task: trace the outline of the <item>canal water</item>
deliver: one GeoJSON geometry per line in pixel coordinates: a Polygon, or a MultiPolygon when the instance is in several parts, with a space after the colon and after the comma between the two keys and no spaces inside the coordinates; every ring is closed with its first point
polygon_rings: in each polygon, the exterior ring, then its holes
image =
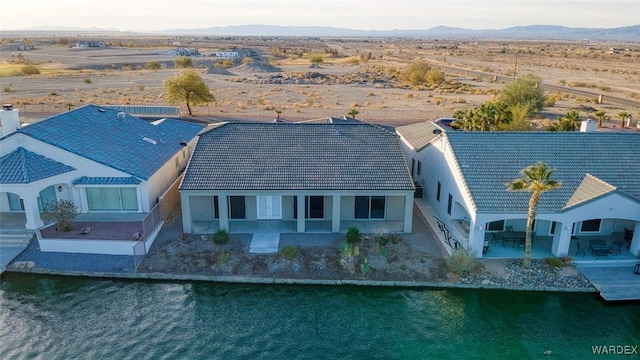
{"type": "Polygon", "coordinates": [[[545,350],[551,350],[551,359],[575,359],[602,358],[592,353],[595,346],[640,346],[640,305],[636,303],[613,304],[603,302],[594,294],[519,292],[476,290],[414,289],[344,287],[240,285],[197,282],[141,282],[10,274],[6,274],[0,284],[0,359],[512,359],[543,359],[545,350]]]}

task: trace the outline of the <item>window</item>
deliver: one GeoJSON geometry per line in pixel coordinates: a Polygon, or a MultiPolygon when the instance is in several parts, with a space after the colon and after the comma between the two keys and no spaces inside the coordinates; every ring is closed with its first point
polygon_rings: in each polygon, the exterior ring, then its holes
{"type": "Polygon", "coordinates": [[[498,220],[500,221],[495,221],[488,223],[486,227],[487,231],[503,231],[504,229],[504,220],[498,220]]]}
{"type": "Polygon", "coordinates": [[[411,173],[413,177],[415,166],[415,159],[412,158],[411,165],[411,173]]]}
{"type": "Polygon", "coordinates": [[[422,169],[422,164],[420,160],[418,160],[417,165],[417,175],[421,175],[422,169]]]}
{"type": "Polygon", "coordinates": [[[601,220],[602,219],[594,219],[590,220],[582,221],[581,225],[580,232],[600,232],[601,220]]]}
{"type": "Polygon", "coordinates": [[[438,181],[437,186],[436,198],[438,202],[440,201],[441,189],[441,183],[439,182],[438,181]]]}
{"type": "Polygon", "coordinates": [[[175,164],[176,168],[178,168],[180,164],[179,163],[179,157],[176,157],[175,160],[175,164]]]}
{"type": "MultiPolygon", "coordinates": [[[[305,196],[305,219],[324,219],[324,196],[305,196]]],[[[298,196],[294,196],[293,201],[294,215],[294,219],[297,219],[298,214],[297,197],[298,196]]]]}
{"type": "Polygon", "coordinates": [[[556,222],[554,220],[551,225],[549,234],[552,235],[556,234],[555,233],[556,226],[556,222]]]}
{"type": "Polygon", "coordinates": [[[385,206],[386,198],[383,196],[355,196],[355,205],[354,218],[359,219],[384,219],[385,215],[385,206]]]}
{"type": "Polygon", "coordinates": [[[89,211],[138,211],[137,188],[122,187],[124,188],[87,188],[86,192],[89,211]]]}
{"type": "Polygon", "coordinates": [[[450,194],[449,193],[448,198],[447,212],[450,216],[452,213],[452,195],[450,194]]]}

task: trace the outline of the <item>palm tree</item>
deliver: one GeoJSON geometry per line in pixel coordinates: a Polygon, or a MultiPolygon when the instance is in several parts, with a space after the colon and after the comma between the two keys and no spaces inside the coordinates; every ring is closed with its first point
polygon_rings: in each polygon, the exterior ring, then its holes
{"type": "Polygon", "coordinates": [[[602,122],[606,115],[606,111],[602,110],[600,110],[593,113],[598,120],[598,127],[602,127],[602,122]]]}
{"type": "Polygon", "coordinates": [[[355,108],[351,108],[347,114],[354,119],[356,119],[356,115],[360,114],[358,109],[354,107],[355,108]]]}
{"type": "Polygon", "coordinates": [[[467,131],[476,131],[480,129],[480,127],[476,121],[477,116],[475,108],[471,108],[466,111],[458,110],[454,112],[453,116],[456,120],[452,124],[458,129],[463,129],[467,131]]]}
{"type": "Polygon", "coordinates": [[[620,111],[616,116],[620,118],[621,122],[621,128],[624,128],[625,126],[625,119],[631,115],[629,112],[625,111],[620,111]]]}
{"type": "Polygon", "coordinates": [[[514,180],[506,184],[508,191],[514,191],[518,192],[525,191],[532,193],[529,201],[527,219],[525,241],[525,251],[523,261],[523,267],[527,268],[531,266],[531,239],[532,227],[536,214],[537,208],[541,194],[547,191],[559,188],[562,183],[551,179],[551,175],[555,172],[555,169],[550,169],[544,162],[539,162],[538,164],[526,167],[520,171],[522,177],[514,180]]]}

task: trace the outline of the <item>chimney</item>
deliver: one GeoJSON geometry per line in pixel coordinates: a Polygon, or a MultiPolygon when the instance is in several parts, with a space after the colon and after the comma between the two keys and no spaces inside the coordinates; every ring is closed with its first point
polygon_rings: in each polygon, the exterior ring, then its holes
{"type": "Polygon", "coordinates": [[[581,121],[580,133],[581,132],[595,132],[595,121],[594,121],[590,119],[588,119],[581,121]]]}
{"type": "Polygon", "coordinates": [[[125,113],[123,112],[118,112],[118,114],[117,115],[119,120],[123,122],[124,122],[125,118],[125,113]]]}
{"type": "Polygon", "coordinates": [[[18,114],[19,110],[13,108],[12,104],[4,104],[0,113],[0,125],[1,127],[0,132],[0,136],[4,136],[13,132],[20,128],[20,123],[18,114]]]}

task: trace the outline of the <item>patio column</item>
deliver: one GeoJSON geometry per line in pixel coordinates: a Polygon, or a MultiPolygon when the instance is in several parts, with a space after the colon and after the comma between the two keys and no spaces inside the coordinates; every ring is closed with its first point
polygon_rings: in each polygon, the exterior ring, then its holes
{"type": "Polygon", "coordinates": [[[44,222],[42,220],[40,216],[40,211],[38,207],[38,203],[37,198],[39,194],[38,192],[32,192],[34,191],[28,193],[23,197],[23,201],[25,209],[26,222],[25,227],[27,229],[34,230],[44,226],[44,222]]]}
{"type": "Polygon", "coordinates": [[[219,229],[222,230],[229,231],[229,219],[228,198],[226,195],[218,195],[218,202],[219,224],[219,229]]]}
{"type": "Polygon", "coordinates": [[[183,231],[186,233],[191,233],[192,231],[192,226],[190,210],[191,209],[190,204],[190,196],[183,194],[181,194],[181,209],[182,213],[183,231]]]}
{"type": "Polygon", "coordinates": [[[297,232],[305,232],[305,195],[298,194],[296,199],[297,203],[297,232]]]}
{"type": "Polygon", "coordinates": [[[404,214],[404,219],[403,223],[404,227],[403,232],[406,233],[410,233],[412,232],[412,228],[413,206],[413,194],[409,195],[405,195],[404,214]]]}
{"type": "Polygon", "coordinates": [[[553,238],[552,247],[551,251],[554,256],[559,257],[566,255],[569,255],[570,247],[571,235],[573,223],[557,223],[555,228],[555,232],[553,238]]]}
{"type": "Polygon", "coordinates": [[[341,205],[341,196],[339,195],[333,195],[332,202],[332,232],[336,233],[341,231],[340,230],[340,226],[341,212],[340,213],[341,205]]]}
{"type": "Polygon", "coordinates": [[[638,256],[640,255],[640,221],[636,221],[636,223],[632,240],[630,247],[630,251],[633,255],[638,256]]]}

